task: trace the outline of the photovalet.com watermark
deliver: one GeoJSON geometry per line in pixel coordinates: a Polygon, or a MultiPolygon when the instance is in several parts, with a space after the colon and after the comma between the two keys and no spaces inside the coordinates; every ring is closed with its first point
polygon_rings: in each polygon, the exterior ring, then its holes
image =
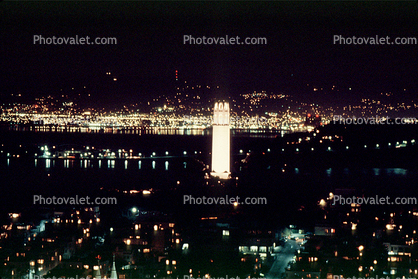
{"type": "Polygon", "coordinates": [[[414,277],[408,277],[408,278],[404,276],[405,277],[395,277],[395,278],[391,276],[379,276],[377,275],[373,277],[358,277],[354,276],[350,277],[344,277],[340,275],[333,275],[332,279],[417,279],[414,277]]]}
{"type": "Polygon", "coordinates": [[[247,37],[243,39],[239,36],[231,36],[227,35],[222,37],[206,37],[208,36],[195,37],[191,35],[183,35],[183,44],[196,45],[267,45],[267,37],[247,37]]]}
{"type": "Polygon", "coordinates": [[[117,38],[113,37],[95,37],[94,39],[89,36],[81,36],[77,35],[72,37],[58,37],[60,36],[45,37],[41,35],[33,35],[33,44],[46,45],[117,45],[117,38]]]}
{"type": "Polygon", "coordinates": [[[413,117],[402,117],[392,118],[388,116],[384,117],[377,116],[373,117],[344,117],[340,115],[334,115],[332,121],[333,124],[354,125],[399,125],[414,124],[418,124],[418,119],[417,119],[413,117]]]}
{"type": "Polygon", "coordinates": [[[365,37],[357,36],[351,36],[347,37],[340,35],[333,35],[333,44],[346,45],[417,45],[417,37],[397,37],[393,39],[389,36],[380,36],[378,35],[365,37]]]}
{"type": "Polygon", "coordinates": [[[58,197],[54,196],[50,197],[45,197],[41,195],[33,195],[33,204],[46,205],[117,205],[117,197],[101,197],[91,198],[90,196],[80,197],[77,195],[74,197],[58,197]]]}
{"type": "MultiPolygon", "coordinates": [[[[268,119],[264,117],[256,117],[234,116],[230,116],[229,119],[231,125],[261,125],[266,124],[268,123],[268,119]]],[[[197,116],[185,115],[184,114],[183,119],[186,123],[194,125],[212,125],[214,120],[212,116],[197,116]]]]}
{"type": "MultiPolygon", "coordinates": [[[[34,279],[57,279],[62,278],[62,276],[58,277],[54,276],[50,277],[45,277],[41,275],[39,275],[33,274],[32,277],[34,279]]],[[[93,276],[88,275],[85,277],[80,277],[77,275],[73,276],[75,277],[64,277],[67,279],[93,279],[93,276]]],[[[22,276],[22,279],[26,278],[28,277],[22,276]]]]}
{"type": "Polygon", "coordinates": [[[267,205],[267,197],[247,197],[241,200],[241,197],[238,196],[230,197],[227,195],[223,197],[208,197],[204,196],[200,197],[194,197],[191,195],[183,195],[183,204],[196,205],[232,205],[237,206],[241,204],[248,205],[267,205]]]}
{"type": "Polygon", "coordinates": [[[333,195],[333,201],[332,205],[348,205],[352,204],[365,205],[417,205],[417,197],[397,197],[392,200],[390,196],[381,197],[377,195],[373,197],[358,197],[354,196],[350,197],[344,197],[341,195],[333,195]]]}
{"type": "MultiPolygon", "coordinates": [[[[248,277],[230,276],[229,275],[218,277],[205,277],[207,276],[201,277],[194,277],[190,275],[185,275],[184,274],[183,279],[264,279],[264,277],[248,277]]],[[[58,277],[54,276],[50,277],[45,277],[41,275],[33,275],[33,279],[58,279],[63,277],[58,277]]],[[[74,277],[66,277],[66,279],[91,279],[94,277],[89,275],[88,275],[85,277],[80,277],[77,275],[74,277]]],[[[25,278],[23,275],[21,278],[25,278]]],[[[358,279],[362,279],[360,278],[355,278],[358,279]]]]}
{"type": "Polygon", "coordinates": [[[248,277],[250,276],[243,278],[245,277],[233,276],[229,276],[229,275],[218,277],[210,277],[212,276],[205,277],[207,276],[201,277],[194,277],[189,275],[185,275],[184,274],[183,279],[266,279],[263,277],[259,277],[261,278],[255,277],[248,277]]]}

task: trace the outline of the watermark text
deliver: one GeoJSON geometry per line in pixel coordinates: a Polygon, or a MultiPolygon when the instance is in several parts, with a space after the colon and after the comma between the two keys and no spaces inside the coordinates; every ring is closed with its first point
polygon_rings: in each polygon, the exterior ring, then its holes
{"type": "Polygon", "coordinates": [[[396,37],[393,41],[390,36],[381,36],[375,35],[377,36],[361,37],[353,36],[345,37],[341,35],[333,35],[333,44],[348,45],[417,45],[417,37],[396,37]]]}
{"type": "Polygon", "coordinates": [[[247,37],[242,40],[240,36],[229,36],[227,35],[223,37],[209,37],[203,36],[199,37],[195,37],[191,35],[183,35],[183,44],[196,45],[267,45],[267,38],[263,37],[247,37]]]}
{"type": "Polygon", "coordinates": [[[33,195],[33,204],[46,205],[110,205],[108,204],[117,205],[117,197],[97,197],[93,199],[90,196],[80,197],[77,195],[74,197],[58,197],[54,196],[50,197],[45,197],[41,195],[33,195]]]}
{"type": "Polygon", "coordinates": [[[397,125],[414,124],[418,124],[418,119],[411,117],[400,117],[392,118],[388,116],[382,117],[378,116],[374,117],[343,117],[340,115],[334,115],[332,120],[333,124],[354,125],[397,125]]]}
{"type": "Polygon", "coordinates": [[[337,204],[342,205],[356,204],[363,205],[361,204],[368,205],[412,205],[410,204],[416,205],[417,203],[417,198],[415,197],[397,197],[393,200],[392,201],[390,196],[381,197],[377,195],[374,197],[358,197],[354,196],[350,197],[344,197],[341,195],[335,195],[334,194],[332,206],[337,204]]]}
{"type": "Polygon", "coordinates": [[[33,44],[46,45],[117,45],[117,38],[113,37],[97,37],[93,39],[89,36],[81,36],[77,35],[73,37],[59,37],[55,36],[49,37],[45,37],[41,35],[33,35],[33,44]]]}

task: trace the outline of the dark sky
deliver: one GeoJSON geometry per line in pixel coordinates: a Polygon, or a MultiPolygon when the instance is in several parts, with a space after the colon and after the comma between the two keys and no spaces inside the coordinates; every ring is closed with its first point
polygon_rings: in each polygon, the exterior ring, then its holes
{"type": "MultiPolygon", "coordinates": [[[[260,2],[60,2],[0,2],[1,66],[1,96],[19,92],[28,96],[55,94],[61,89],[86,86],[97,96],[117,93],[118,97],[128,100],[140,100],[144,97],[168,93],[172,90],[175,70],[179,70],[181,79],[212,85],[221,85],[225,94],[234,95],[253,91],[266,90],[278,93],[285,90],[300,94],[308,94],[299,90],[303,84],[310,83],[322,86],[336,84],[342,88],[352,87],[355,94],[373,94],[383,90],[388,91],[407,88],[406,94],[417,95],[417,46],[333,45],[333,35],[354,36],[385,36],[398,37],[417,36],[418,24],[417,2],[260,2]],[[197,36],[214,36],[267,37],[268,45],[247,46],[184,45],[182,37],[187,34],[197,36]],[[65,37],[72,36],[117,37],[118,45],[33,45],[33,35],[65,37]],[[110,88],[105,86],[107,70],[118,78],[117,86],[110,88]]],[[[316,96],[305,96],[310,99],[316,96]]]]}

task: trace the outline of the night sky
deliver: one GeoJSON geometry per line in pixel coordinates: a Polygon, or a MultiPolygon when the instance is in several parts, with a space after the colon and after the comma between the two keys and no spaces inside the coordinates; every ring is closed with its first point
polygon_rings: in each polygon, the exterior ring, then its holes
{"type": "Polygon", "coordinates": [[[417,46],[333,45],[333,35],[354,36],[365,36],[418,37],[418,6],[416,1],[406,2],[325,2],[138,2],[39,2],[4,2],[0,4],[1,64],[1,97],[6,98],[12,94],[19,93],[30,98],[66,92],[72,88],[86,88],[85,92],[99,98],[110,95],[129,102],[136,102],[163,94],[174,94],[175,70],[179,71],[180,79],[203,85],[221,85],[221,90],[212,94],[235,96],[242,93],[265,90],[276,93],[285,92],[311,100],[323,97],[313,92],[304,92],[303,87],[308,83],[326,87],[336,85],[342,90],[332,98],[336,100],[356,98],[393,90],[400,98],[417,96],[417,46]],[[215,36],[266,37],[269,44],[252,46],[244,45],[183,45],[183,35],[202,36],[215,36]],[[117,45],[33,45],[33,35],[65,37],[72,36],[117,37],[117,45]],[[115,85],[107,86],[109,70],[118,80],[115,85]],[[350,87],[354,90],[345,92],[350,87]]]}

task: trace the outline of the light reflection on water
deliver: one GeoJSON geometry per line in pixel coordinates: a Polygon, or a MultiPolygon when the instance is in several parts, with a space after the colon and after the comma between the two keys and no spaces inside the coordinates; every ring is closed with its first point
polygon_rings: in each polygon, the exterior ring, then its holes
{"type": "MultiPolygon", "coordinates": [[[[128,170],[132,168],[136,161],[138,162],[138,170],[145,168],[145,170],[162,170],[168,171],[170,164],[170,160],[177,160],[173,157],[172,159],[153,159],[155,160],[131,159],[120,160],[112,159],[104,160],[106,165],[107,160],[107,169],[123,169],[128,170]]],[[[42,159],[34,158],[34,165],[36,169],[38,166],[38,162],[47,169],[56,167],[56,165],[65,169],[70,169],[75,167],[73,166],[78,166],[83,169],[96,168],[101,169],[103,159],[98,159],[96,164],[96,160],[86,159],[42,159]]],[[[178,163],[185,169],[187,168],[187,162],[183,161],[178,163]]],[[[9,167],[9,159],[7,159],[7,164],[9,167]]]]}
{"type": "MultiPolygon", "coordinates": [[[[184,128],[180,127],[176,128],[170,127],[120,127],[106,128],[87,126],[76,127],[74,126],[39,126],[10,126],[8,130],[17,131],[53,132],[60,133],[88,133],[111,134],[118,134],[151,135],[166,135],[207,136],[211,135],[211,129],[201,128],[184,128]]],[[[263,138],[272,138],[278,136],[282,137],[286,134],[293,132],[289,130],[267,129],[246,129],[231,129],[232,136],[245,136],[263,138]]]]}
{"type": "MultiPolygon", "coordinates": [[[[32,166],[36,168],[40,167],[47,169],[59,167],[63,167],[65,169],[70,169],[76,166],[82,169],[95,168],[102,169],[102,161],[107,161],[107,169],[123,169],[128,170],[138,162],[138,170],[161,170],[168,171],[170,168],[171,161],[182,157],[172,157],[172,159],[163,158],[151,160],[145,159],[127,159],[123,160],[107,159],[100,159],[96,160],[88,159],[61,159],[39,158],[34,158],[32,166]]],[[[407,177],[415,172],[404,168],[366,168],[354,169],[346,167],[342,169],[336,168],[327,168],[322,172],[328,177],[342,175],[346,177],[357,175],[371,175],[377,177],[385,176],[400,177],[407,177]]],[[[302,168],[294,168],[293,173],[297,176],[311,174],[310,170],[302,168]]],[[[7,158],[4,162],[8,168],[14,167],[19,160],[7,158]]],[[[187,169],[187,161],[182,160],[179,164],[185,169],[187,169]]]]}
{"type": "Polygon", "coordinates": [[[332,168],[330,168],[326,170],[326,173],[329,178],[332,174],[332,168]]]}
{"type": "MultiPolygon", "coordinates": [[[[360,172],[364,175],[370,174],[370,172],[374,176],[379,176],[383,175],[390,176],[407,176],[408,174],[408,170],[404,168],[368,168],[362,168],[360,172]]],[[[337,174],[339,172],[332,168],[329,168],[325,170],[327,176],[330,177],[337,174]]],[[[354,171],[349,168],[344,168],[342,172],[344,176],[349,176],[354,173],[352,172],[354,171]]],[[[297,173],[297,168],[295,168],[295,173],[297,173]]]]}
{"type": "Polygon", "coordinates": [[[114,169],[115,167],[115,160],[108,160],[108,168],[110,169],[114,169]]]}
{"type": "MultiPolygon", "coordinates": [[[[168,171],[170,168],[171,160],[175,160],[182,157],[174,157],[167,160],[166,158],[162,159],[147,160],[139,159],[127,159],[123,160],[111,159],[106,160],[100,159],[96,160],[86,159],[63,159],[37,158],[33,159],[34,161],[34,167],[37,168],[40,166],[46,169],[55,168],[55,167],[67,169],[71,169],[75,167],[78,167],[82,169],[96,169],[94,168],[102,169],[102,161],[107,162],[107,169],[122,169],[127,170],[132,169],[132,166],[136,164],[136,160],[138,163],[138,170],[161,170],[168,171]]],[[[182,160],[182,161],[178,163],[182,168],[187,169],[188,162],[182,160]]],[[[10,167],[10,159],[7,159],[7,166],[10,167]]],[[[183,159],[187,159],[186,157],[183,159]]]]}
{"type": "Polygon", "coordinates": [[[400,175],[404,176],[407,175],[408,171],[407,169],[399,168],[386,168],[386,174],[389,175],[400,175]]]}

